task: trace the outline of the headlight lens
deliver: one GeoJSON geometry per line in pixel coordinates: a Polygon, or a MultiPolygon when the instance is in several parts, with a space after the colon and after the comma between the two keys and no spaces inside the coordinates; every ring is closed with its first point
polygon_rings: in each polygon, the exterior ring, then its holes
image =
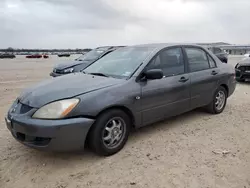
{"type": "Polygon", "coordinates": [[[32,118],[41,119],[59,119],[63,118],[71,112],[79,102],[79,99],[65,99],[67,100],[62,100],[50,103],[44,106],[39,109],[33,114],[32,118]]]}
{"type": "Polygon", "coordinates": [[[65,69],[64,72],[65,73],[72,73],[74,70],[74,68],[67,68],[69,69],[65,69]]]}

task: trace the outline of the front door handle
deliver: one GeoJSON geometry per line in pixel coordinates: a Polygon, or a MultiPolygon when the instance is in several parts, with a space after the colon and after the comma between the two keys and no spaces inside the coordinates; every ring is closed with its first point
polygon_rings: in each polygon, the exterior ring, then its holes
{"type": "Polygon", "coordinates": [[[217,75],[219,73],[217,71],[213,70],[211,74],[212,75],[217,75]]]}
{"type": "Polygon", "coordinates": [[[189,79],[185,77],[181,77],[179,81],[180,82],[184,83],[189,80],[189,79]]]}

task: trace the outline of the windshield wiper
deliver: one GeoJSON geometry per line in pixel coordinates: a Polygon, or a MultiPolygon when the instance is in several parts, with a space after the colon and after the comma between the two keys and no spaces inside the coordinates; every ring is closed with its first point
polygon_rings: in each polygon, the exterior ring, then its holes
{"type": "Polygon", "coordinates": [[[98,76],[109,77],[108,75],[101,73],[86,73],[89,74],[98,76]]]}

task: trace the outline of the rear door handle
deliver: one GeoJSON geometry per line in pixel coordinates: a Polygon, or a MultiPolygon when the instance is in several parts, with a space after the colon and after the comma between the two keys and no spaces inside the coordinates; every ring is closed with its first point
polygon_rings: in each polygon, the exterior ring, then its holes
{"type": "Polygon", "coordinates": [[[217,71],[213,70],[211,74],[212,75],[217,75],[219,73],[217,71]]]}
{"type": "Polygon", "coordinates": [[[184,83],[185,82],[189,80],[189,79],[185,77],[181,77],[179,81],[180,82],[184,83]]]}

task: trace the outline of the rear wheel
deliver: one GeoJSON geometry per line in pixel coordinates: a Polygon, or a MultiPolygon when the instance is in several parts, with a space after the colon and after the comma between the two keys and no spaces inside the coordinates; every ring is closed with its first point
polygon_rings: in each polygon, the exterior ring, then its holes
{"type": "Polygon", "coordinates": [[[213,97],[213,101],[207,106],[208,113],[209,112],[213,114],[218,114],[222,112],[223,112],[224,109],[226,105],[227,101],[227,97],[228,95],[226,89],[224,87],[220,86],[216,91],[213,97]]]}
{"type": "Polygon", "coordinates": [[[98,117],[89,134],[88,140],[90,146],[92,150],[98,154],[103,156],[107,156],[112,155],[120,151],[124,146],[127,141],[129,135],[131,123],[131,120],[127,114],[121,110],[117,109],[113,109],[115,110],[110,110],[106,112],[105,112],[98,117]]]}

